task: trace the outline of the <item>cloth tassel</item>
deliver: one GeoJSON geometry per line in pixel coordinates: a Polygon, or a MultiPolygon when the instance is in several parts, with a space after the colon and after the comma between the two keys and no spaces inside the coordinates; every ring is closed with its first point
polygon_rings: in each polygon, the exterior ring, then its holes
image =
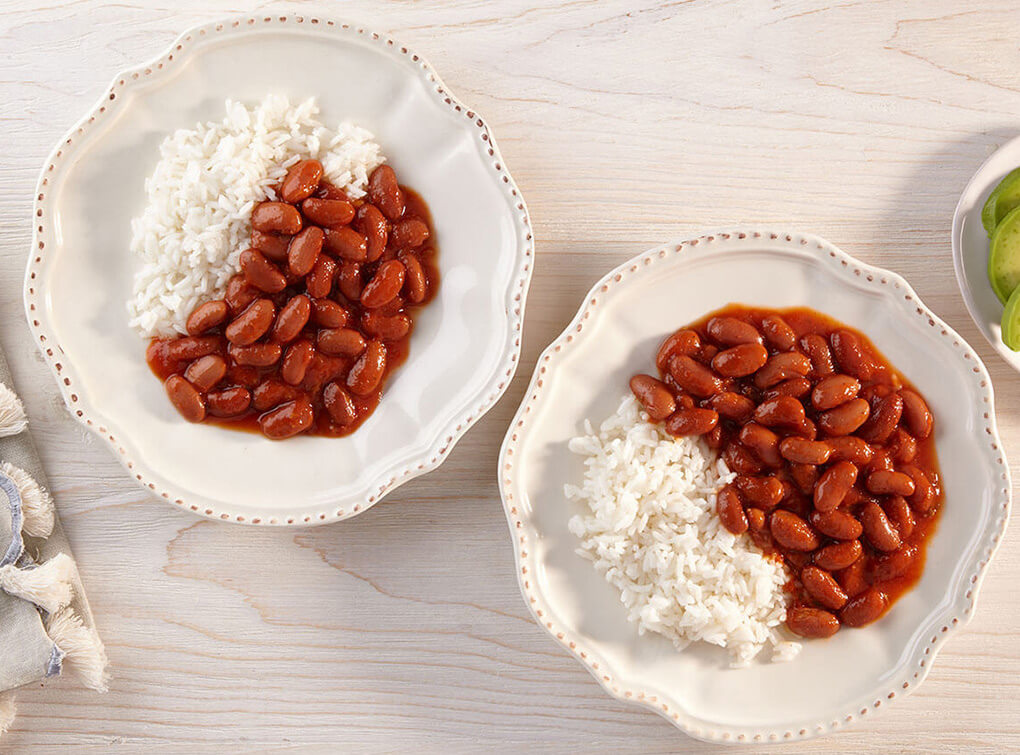
{"type": "Polygon", "coordinates": [[[30,601],[49,613],[53,613],[68,605],[73,597],[72,583],[76,573],[76,565],[72,558],[62,552],[49,560],[33,568],[20,568],[10,563],[0,568],[0,588],[12,595],[30,601]]]}
{"type": "Polygon", "coordinates": [[[18,434],[26,429],[28,422],[22,402],[14,392],[6,384],[0,383],[0,438],[18,434]]]}
{"type": "Polygon", "coordinates": [[[28,473],[8,462],[4,462],[0,467],[0,472],[9,477],[15,484],[22,499],[22,530],[24,534],[38,538],[47,538],[52,532],[54,525],[55,518],[53,501],[49,493],[32,478],[28,473]]]}
{"type": "Polygon", "coordinates": [[[16,715],[15,697],[12,692],[8,691],[0,693],[0,735],[4,734],[12,725],[16,715]]]}
{"type": "Polygon", "coordinates": [[[97,691],[106,692],[108,679],[107,669],[108,661],[103,643],[94,628],[85,626],[79,616],[70,608],[66,607],[48,616],[45,623],[48,635],[65,654],[65,660],[85,686],[97,691]]]}

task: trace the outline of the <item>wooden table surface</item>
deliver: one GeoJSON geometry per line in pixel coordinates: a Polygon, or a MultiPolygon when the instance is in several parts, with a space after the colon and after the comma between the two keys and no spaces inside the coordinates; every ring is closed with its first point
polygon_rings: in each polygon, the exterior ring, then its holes
{"type": "MultiPolygon", "coordinates": [[[[821,234],[858,258],[903,273],[927,303],[978,349],[994,378],[1002,438],[1020,480],[1020,378],[984,342],[964,309],[950,259],[950,223],[955,203],[970,175],[993,150],[1017,132],[1020,92],[1016,2],[935,0],[626,2],[622,0],[295,3],[242,6],[223,0],[32,3],[1,0],[0,19],[0,343],[9,357],[111,660],[114,682],[104,697],[63,678],[20,693],[20,717],[0,748],[21,751],[68,746],[275,748],[336,745],[362,750],[710,751],[651,713],[615,701],[533,622],[517,590],[510,543],[494,475],[498,446],[542,348],[565,326],[590,285],[615,264],[665,241],[726,224],[769,223],[821,234]],[[109,451],[71,420],[31,340],[22,314],[21,281],[30,239],[30,208],[37,172],[55,140],[95,101],[117,71],[160,53],[184,27],[230,14],[271,11],[338,14],[392,34],[428,57],[452,89],[487,118],[530,207],[538,246],[520,370],[503,400],[463,439],[440,470],[405,485],[365,515],[338,525],[306,530],[249,529],[198,519],[150,497],[127,478],[109,451]]],[[[973,621],[942,651],[927,682],[916,693],[832,737],[789,746],[791,752],[1012,750],[1019,734],[1020,545],[1014,528],[991,565],[973,621]]]]}

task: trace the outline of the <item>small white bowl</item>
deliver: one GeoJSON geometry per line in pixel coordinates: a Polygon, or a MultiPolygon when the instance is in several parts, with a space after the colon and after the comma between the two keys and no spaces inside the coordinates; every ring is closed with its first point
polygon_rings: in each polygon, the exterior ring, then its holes
{"type": "Polygon", "coordinates": [[[280,14],[237,18],[192,28],[156,60],[119,74],[93,111],[72,128],[52,153],[41,174],[35,202],[35,235],[25,281],[25,305],[30,326],[72,414],[106,441],[135,480],[168,501],[210,518],[262,525],[319,524],[346,518],[368,508],[398,485],[439,465],[460,437],[495,403],[509,384],[518,362],[523,313],[534,251],[527,209],[482,118],[457,100],[422,57],[383,34],[319,17],[280,14]],[[334,125],[348,118],[372,131],[401,178],[427,200],[434,218],[442,280],[436,299],[418,316],[407,361],[390,379],[376,413],[349,438],[301,437],[274,443],[258,435],[184,422],[145,363],[146,342],[128,328],[126,308],[136,263],[129,252],[130,222],[144,207],[143,182],[157,163],[159,143],[175,129],[223,117],[225,98],[257,103],[270,91],[287,95],[292,102],[316,96],[322,121],[334,125]]]}
{"type": "Polygon", "coordinates": [[[982,208],[990,193],[1007,173],[1020,166],[1020,136],[1006,143],[987,159],[973,176],[962,193],[954,214],[952,229],[952,244],[954,268],[960,289],[969,313],[983,335],[1008,364],[1020,372],[1020,352],[1013,351],[1003,343],[1001,336],[1001,319],[1004,307],[993,290],[987,276],[987,268],[990,242],[981,220],[982,208]]]}
{"type": "Polygon", "coordinates": [[[584,664],[612,696],[651,708],[696,738],[720,742],[753,742],[801,739],[836,730],[914,691],[926,676],[941,645],[970,618],[983,572],[1006,527],[1011,497],[1009,472],[995,427],[991,380],[975,352],[927,308],[899,275],[863,264],[816,236],[757,228],[713,233],[648,251],[612,271],[592,289],[572,323],[540,356],[528,392],[505,439],[500,458],[499,477],[524,597],[539,624],[584,664]],[[579,543],[566,524],[582,507],[565,499],[562,486],[582,479],[584,462],[567,450],[567,441],[581,432],[585,418],[596,424],[615,411],[632,374],[649,369],[660,341],[674,329],[730,302],[773,307],[809,306],[862,330],[929,400],[937,422],[936,441],[946,497],[940,521],[927,549],[927,565],[919,584],[899,599],[887,615],[867,628],[842,631],[829,640],[806,641],[794,661],[730,669],[725,651],[699,643],[679,653],[669,640],[654,634],[639,635],[616,591],[575,551],[579,543]]]}

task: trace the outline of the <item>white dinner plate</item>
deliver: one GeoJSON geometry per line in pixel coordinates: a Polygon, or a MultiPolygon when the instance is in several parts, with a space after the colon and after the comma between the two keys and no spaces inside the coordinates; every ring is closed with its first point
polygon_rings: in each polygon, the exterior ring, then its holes
{"type": "Polygon", "coordinates": [[[987,160],[972,177],[961,196],[954,214],[952,229],[952,244],[955,273],[966,307],[982,334],[1008,364],[1020,372],[1020,353],[1012,350],[1004,344],[1001,338],[1001,322],[1004,306],[991,287],[987,273],[990,241],[981,221],[982,208],[990,193],[1007,173],[1020,166],[1020,136],[1006,143],[987,160]]]}
{"type": "Polygon", "coordinates": [[[35,235],[25,281],[25,306],[32,331],[74,416],[102,437],[138,482],[170,502],[209,517],[252,524],[318,524],[349,517],[371,506],[396,486],[439,465],[462,434],[496,402],[510,382],[518,360],[525,298],[532,268],[533,245],[527,209],[483,120],[454,97],[423,58],[389,37],[336,21],[297,15],[243,17],[190,29],[156,60],[119,74],[93,111],[68,132],[44,166],[35,200],[35,235]],[[145,207],[144,181],[158,163],[160,142],[175,129],[223,118],[226,98],[257,104],[268,93],[286,94],[293,102],[315,96],[323,122],[334,126],[347,118],[372,131],[399,176],[425,198],[433,215],[441,280],[437,298],[418,315],[407,361],[389,380],[377,412],[348,438],[301,437],[274,443],[256,434],[187,423],[179,416],[145,363],[146,342],[128,327],[126,308],[137,263],[129,253],[130,223],[145,207]]]}
{"type": "Polygon", "coordinates": [[[748,229],[714,233],[648,251],[612,271],[591,290],[570,326],[542,353],[527,393],[503,444],[498,472],[512,537],[522,592],[537,621],[582,662],[613,696],[651,708],[697,738],[713,741],[747,742],[801,739],[842,728],[918,688],[942,644],[971,617],[982,574],[1003,533],[1012,497],[1008,469],[996,432],[991,381],[976,353],[919,300],[899,275],[861,263],[818,237],[763,229],[748,229]],[[566,450],[569,439],[582,433],[585,418],[597,425],[615,411],[632,375],[649,369],[660,341],[677,328],[731,302],[777,308],[807,305],[865,332],[876,346],[928,399],[936,419],[936,442],[946,496],[939,524],[927,548],[927,565],[919,582],[880,620],[867,628],[841,631],[828,640],[805,640],[801,654],[789,663],[756,662],[744,669],[731,669],[724,650],[698,642],[681,653],[660,634],[639,635],[617,593],[576,550],[580,541],[568,531],[568,520],[584,507],[565,499],[562,486],[582,480],[583,460],[566,450]]]}

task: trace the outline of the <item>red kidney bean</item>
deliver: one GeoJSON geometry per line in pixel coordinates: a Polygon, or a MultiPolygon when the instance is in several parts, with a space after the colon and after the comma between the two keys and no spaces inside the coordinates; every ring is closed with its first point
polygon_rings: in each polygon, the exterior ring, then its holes
{"type": "Polygon", "coordinates": [[[786,623],[791,632],[804,638],[815,639],[828,638],[835,634],[840,628],[839,620],[830,612],[822,609],[806,607],[795,607],[788,610],[786,623]]]}
{"type": "Polygon", "coordinates": [[[400,249],[416,249],[422,246],[429,237],[429,231],[427,225],[419,219],[411,218],[395,223],[390,232],[389,243],[394,247],[400,249]]]}
{"type": "Polygon", "coordinates": [[[361,333],[355,329],[345,328],[329,329],[320,330],[317,335],[317,348],[323,353],[328,355],[353,357],[362,353],[365,349],[367,344],[361,333]]]}
{"type": "Polygon", "coordinates": [[[356,404],[344,388],[335,382],[330,382],[323,391],[323,397],[324,405],[332,420],[342,427],[346,427],[355,423],[358,417],[356,404]]]}
{"type": "Polygon", "coordinates": [[[367,241],[365,237],[348,226],[334,228],[324,230],[324,249],[330,253],[352,262],[365,262],[367,258],[367,241]]]}
{"type": "Polygon", "coordinates": [[[747,531],[749,524],[740,499],[735,488],[731,484],[723,487],[717,495],[717,513],[722,524],[728,531],[734,534],[740,534],[747,531]]]}
{"type": "Polygon", "coordinates": [[[295,388],[274,378],[269,378],[257,385],[253,392],[253,407],[260,412],[271,409],[281,404],[293,401],[299,394],[295,388]]]}
{"type": "Polygon", "coordinates": [[[304,200],[301,204],[301,212],[308,220],[317,225],[326,228],[336,228],[350,223],[355,218],[355,211],[353,206],[349,201],[341,199],[323,199],[311,197],[304,200]]]}
{"type": "Polygon", "coordinates": [[[316,298],[312,302],[311,322],[322,328],[332,329],[341,328],[348,324],[350,316],[347,310],[333,300],[316,298]]]}
{"type": "Polygon", "coordinates": [[[844,569],[856,561],[861,557],[863,550],[859,540],[850,540],[828,545],[816,551],[811,559],[818,566],[829,571],[844,569]]]}
{"type": "Polygon", "coordinates": [[[705,365],[709,365],[711,361],[720,350],[718,347],[713,344],[703,344],[697,353],[693,355],[695,359],[705,365]]]}
{"type": "Polygon", "coordinates": [[[830,573],[815,566],[807,566],[800,573],[801,582],[809,595],[823,607],[833,610],[837,610],[843,607],[848,601],[847,595],[830,573]]]}
{"type": "Polygon", "coordinates": [[[277,233],[287,235],[295,235],[301,230],[303,225],[301,216],[297,209],[292,205],[280,202],[262,202],[254,208],[251,217],[251,224],[254,230],[269,233],[277,233]]]}
{"type": "Polygon", "coordinates": [[[288,249],[288,269],[293,276],[304,276],[311,272],[316,263],[322,249],[324,237],[322,229],[316,226],[309,226],[293,237],[288,249]]]}
{"type": "Polygon", "coordinates": [[[848,627],[859,627],[872,623],[881,616],[888,604],[888,599],[885,594],[876,588],[872,587],[849,601],[840,612],[840,620],[848,627]]]}
{"type": "Polygon", "coordinates": [[[900,495],[906,497],[912,495],[915,489],[914,483],[910,476],[901,472],[885,470],[873,471],[868,477],[866,485],[869,492],[881,495],[900,495]]]}
{"type": "Polygon", "coordinates": [[[309,320],[311,313],[311,303],[307,296],[299,295],[290,299],[279,312],[272,333],[273,339],[281,343],[287,343],[299,335],[309,320]]]}
{"type": "Polygon", "coordinates": [[[224,298],[233,314],[238,314],[254,301],[261,296],[261,292],[249,283],[247,279],[243,274],[232,276],[228,283],[224,298]]]}
{"type": "Polygon", "coordinates": [[[304,379],[307,370],[315,353],[315,349],[311,342],[306,340],[300,340],[291,345],[287,350],[281,365],[280,374],[283,380],[290,385],[300,385],[304,379]]]}
{"type": "Polygon", "coordinates": [[[812,404],[818,410],[822,411],[832,409],[856,398],[861,386],[858,380],[848,375],[838,374],[824,378],[817,383],[812,393],[812,404]]]}
{"type": "Polygon", "coordinates": [[[252,231],[251,238],[251,247],[256,249],[263,253],[267,258],[279,262],[286,259],[291,236],[284,236],[256,231],[252,231]]]}
{"type": "Polygon", "coordinates": [[[823,378],[835,373],[835,367],[827,339],[818,334],[812,333],[804,336],[800,342],[801,347],[808,356],[811,362],[813,375],[817,378],[823,378]]]}
{"type": "Polygon", "coordinates": [[[411,330],[412,322],[407,315],[400,313],[390,316],[383,315],[377,312],[365,312],[361,319],[361,329],[367,336],[384,341],[398,341],[407,337],[411,330]]]}
{"type": "Polygon", "coordinates": [[[798,464],[794,463],[790,465],[790,471],[791,477],[798,490],[804,495],[808,495],[812,494],[817,483],[820,473],[819,469],[816,465],[798,464]]]}
{"type": "Polygon", "coordinates": [[[895,527],[891,524],[881,506],[873,501],[867,501],[860,510],[860,518],[866,538],[876,550],[886,552],[895,550],[901,546],[901,538],[895,527]]]}
{"type": "Polygon", "coordinates": [[[788,396],[796,398],[800,398],[810,392],[812,388],[811,382],[806,378],[802,378],[798,377],[785,380],[777,384],[762,394],[762,398],[766,400],[782,396],[788,396]]]}
{"type": "Polygon", "coordinates": [[[867,571],[868,559],[860,558],[847,567],[836,572],[835,576],[841,587],[850,599],[862,593],[869,588],[870,583],[867,571]]]}
{"type": "Polygon", "coordinates": [[[347,262],[341,266],[339,276],[339,288],[341,293],[351,302],[358,302],[362,293],[363,285],[361,273],[361,265],[357,263],[347,262]]]}
{"type": "Polygon", "coordinates": [[[200,393],[184,378],[179,375],[173,375],[165,381],[164,386],[169,399],[181,415],[189,422],[200,422],[206,417],[206,407],[205,402],[200,393]]]}
{"type": "Polygon", "coordinates": [[[275,307],[270,299],[259,299],[251,304],[248,308],[234,319],[225,329],[225,337],[233,344],[239,346],[247,346],[253,343],[263,336],[272,326],[275,315],[275,307]]]}
{"type": "Polygon", "coordinates": [[[917,442],[909,433],[902,428],[897,428],[889,441],[888,446],[893,459],[900,464],[904,464],[912,462],[915,458],[917,453],[917,442]]]}
{"type": "Polygon", "coordinates": [[[757,423],[770,427],[800,428],[804,426],[806,419],[803,405],[797,399],[787,396],[781,396],[761,402],[756,409],[753,416],[757,423]]]}
{"type": "Polygon", "coordinates": [[[784,464],[778,448],[779,438],[775,433],[759,424],[751,422],[746,424],[742,427],[738,436],[742,444],[755,453],[759,459],[767,465],[773,467],[780,467],[784,464]]]}
{"type": "Polygon", "coordinates": [[[780,351],[791,351],[796,345],[796,334],[780,315],[770,315],[762,319],[761,329],[766,341],[774,348],[780,351]]]}
{"type": "Polygon", "coordinates": [[[723,441],[722,428],[718,423],[715,427],[703,436],[707,445],[714,450],[718,450],[721,446],[723,441]]]}
{"type": "Polygon", "coordinates": [[[672,393],[662,382],[648,375],[635,375],[630,380],[629,385],[631,390],[652,421],[658,422],[667,418],[676,410],[676,404],[672,393]]]}
{"type": "Polygon", "coordinates": [[[732,392],[721,392],[712,396],[707,400],[706,404],[724,418],[735,420],[741,420],[750,416],[755,408],[754,402],[742,395],[732,392]]]}
{"type": "Polygon", "coordinates": [[[723,386],[721,380],[708,368],[686,355],[677,355],[669,361],[669,373],[681,388],[695,396],[702,397],[707,397],[719,392],[723,386]]]}
{"type": "Polygon", "coordinates": [[[755,343],[746,343],[731,347],[716,354],[711,361],[712,368],[719,374],[725,377],[741,377],[754,373],[768,361],[768,353],[763,345],[755,343]]]}
{"type": "Polygon", "coordinates": [[[808,523],[792,512],[781,509],[777,509],[772,512],[770,519],[770,531],[775,541],[785,548],[798,551],[812,551],[819,547],[819,539],[808,523]]]}
{"type": "Polygon", "coordinates": [[[220,391],[208,393],[206,397],[209,414],[217,417],[226,418],[239,416],[247,411],[251,404],[251,393],[246,387],[234,386],[220,391]]]}
{"type": "MultiPolygon", "coordinates": [[[[368,262],[374,262],[382,256],[386,248],[390,233],[386,219],[380,210],[373,205],[366,203],[359,208],[357,215],[356,230],[366,237],[366,253],[368,262]]],[[[425,235],[429,234],[426,226],[425,235]]]]}
{"type": "Polygon", "coordinates": [[[832,334],[830,338],[833,353],[837,362],[843,371],[863,382],[870,380],[874,371],[874,366],[866,353],[857,335],[847,330],[841,330],[832,334]]]}
{"type": "Polygon", "coordinates": [[[913,513],[905,499],[901,496],[889,496],[882,501],[881,505],[888,519],[895,528],[902,540],[908,539],[914,531],[916,523],[913,513]]]}
{"type": "Polygon", "coordinates": [[[707,325],[708,334],[718,343],[731,346],[748,343],[763,344],[762,336],[754,326],[744,321],[731,317],[721,316],[712,318],[707,325]]]}
{"type": "Polygon", "coordinates": [[[741,475],[755,475],[762,471],[763,466],[751,452],[738,443],[729,443],[723,451],[721,456],[729,469],[741,475]]]}
{"type": "Polygon", "coordinates": [[[386,350],[382,342],[374,340],[369,342],[365,350],[351,369],[348,375],[347,385],[353,394],[360,396],[365,396],[374,392],[380,384],[386,367],[386,350]]]}
{"type": "Polygon", "coordinates": [[[184,372],[184,376],[199,392],[205,392],[209,390],[222,380],[227,371],[227,364],[221,356],[212,354],[202,357],[192,362],[184,372]]]}
{"type": "Polygon", "coordinates": [[[814,491],[814,505],[817,510],[823,512],[828,512],[837,508],[843,500],[856,481],[858,473],[857,467],[850,462],[840,461],[830,466],[820,477],[814,491]]]}
{"type": "Polygon", "coordinates": [[[308,399],[299,395],[296,399],[262,415],[259,419],[260,428],[265,436],[274,440],[279,440],[291,437],[300,433],[312,426],[314,419],[314,410],[308,399]]]}
{"type": "Polygon", "coordinates": [[[240,266],[248,282],[257,289],[269,293],[277,293],[283,290],[287,284],[286,278],[260,251],[253,249],[248,249],[240,254],[240,266]]]}
{"type": "Polygon", "coordinates": [[[874,452],[870,445],[857,436],[842,436],[830,437],[826,441],[832,450],[831,461],[849,461],[860,467],[868,464],[874,456],[874,452]]]}
{"type": "Polygon", "coordinates": [[[772,356],[765,365],[755,375],[754,382],[756,386],[763,389],[768,388],[788,379],[807,376],[811,369],[811,364],[807,357],[797,352],[784,352],[772,356]]]}
{"type": "Polygon", "coordinates": [[[202,336],[200,337],[184,337],[169,342],[167,346],[167,354],[170,359],[178,361],[191,361],[210,354],[221,352],[223,343],[220,336],[202,336]]]}
{"type": "Polygon", "coordinates": [[[323,176],[323,166],[318,160],[309,159],[300,161],[292,166],[288,171],[281,185],[281,196],[286,202],[294,204],[310,196],[316,191],[323,176]]]}
{"type": "Polygon", "coordinates": [[[232,344],[229,348],[229,353],[237,364],[256,367],[267,367],[277,362],[282,355],[282,347],[276,343],[256,343],[248,346],[238,346],[232,344]]]}
{"type": "Polygon", "coordinates": [[[905,495],[912,509],[920,516],[927,516],[933,513],[938,502],[934,486],[925,473],[914,465],[905,465],[901,471],[909,477],[914,487],[911,494],[905,495]]]}
{"type": "Polygon", "coordinates": [[[759,477],[747,475],[738,475],[734,481],[736,488],[747,501],[759,508],[767,510],[773,508],[782,500],[785,491],[782,484],[777,478],[769,476],[759,477]]]}
{"type": "Polygon", "coordinates": [[[691,357],[698,353],[701,347],[700,338],[696,332],[688,329],[675,331],[661,344],[656,357],[656,365],[660,372],[666,372],[669,361],[673,356],[682,355],[691,357]]]}
{"type": "Polygon", "coordinates": [[[870,415],[870,405],[863,399],[857,398],[820,414],[817,419],[819,427],[828,435],[837,436],[848,435],[854,432],[863,425],[870,415]]]}
{"type": "Polygon", "coordinates": [[[701,408],[690,408],[688,409],[679,409],[667,418],[665,428],[667,432],[675,437],[706,434],[718,425],[718,414],[713,410],[701,408]]]}
{"type": "Polygon", "coordinates": [[[814,528],[822,534],[837,540],[855,540],[861,536],[863,528],[860,522],[853,515],[837,510],[822,512],[816,510],[810,514],[809,521],[814,528]]]}
{"type": "Polygon", "coordinates": [[[390,260],[381,264],[370,281],[365,286],[361,295],[360,301],[363,306],[371,309],[380,307],[388,303],[398,296],[403,286],[406,273],[404,266],[399,260],[390,260]]]}
{"type": "Polygon", "coordinates": [[[904,389],[899,392],[902,399],[904,421],[912,436],[922,440],[929,437],[933,428],[933,419],[927,404],[921,396],[913,390],[904,389]]]}
{"type": "Polygon", "coordinates": [[[871,443],[884,443],[896,428],[902,415],[903,407],[902,398],[896,393],[875,399],[869,420],[861,427],[859,433],[862,438],[871,443]]]}
{"type": "Polygon", "coordinates": [[[827,462],[832,452],[831,448],[825,441],[815,441],[794,437],[787,437],[780,442],[779,447],[780,454],[788,461],[794,463],[820,465],[827,462]]]}
{"type": "Polygon", "coordinates": [[[234,365],[228,368],[225,380],[228,385],[239,385],[244,387],[253,388],[260,382],[260,374],[257,368],[248,366],[234,365]]]}
{"type": "Polygon", "coordinates": [[[403,215],[405,207],[405,198],[399,186],[393,169],[387,165],[381,165],[370,174],[367,191],[371,203],[377,206],[389,220],[396,221],[403,215]]]}
{"type": "Polygon", "coordinates": [[[229,317],[229,307],[226,301],[220,300],[205,302],[195,309],[187,319],[185,328],[190,336],[199,336],[220,325],[229,317]]]}
{"type": "Polygon", "coordinates": [[[410,254],[404,254],[399,257],[400,262],[404,265],[406,272],[404,288],[404,293],[409,302],[416,304],[421,303],[427,295],[427,281],[425,272],[423,267],[417,258],[410,254]]]}
{"type": "Polygon", "coordinates": [[[877,583],[897,578],[908,572],[913,564],[918,552],[915,546],[909,544],[905,544],[897,550],[879,557],[873,562],[872,577],[877,583]]]}

